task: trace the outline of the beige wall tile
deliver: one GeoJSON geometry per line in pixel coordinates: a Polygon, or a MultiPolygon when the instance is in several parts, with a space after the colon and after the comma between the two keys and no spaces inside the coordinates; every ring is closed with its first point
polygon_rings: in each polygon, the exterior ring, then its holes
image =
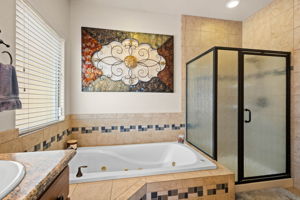
{"type": "Polygon", "coordinates": [[[242,45],[242,35],[240,34],[241,35],[231,34],[233,35],[229,35],[228,38],[228,47],[233,47],[240,48],[242,45]]]}
{"type": "Polygon", "coordinates": [[[111,190],[112,186],[112,182],[111,180],[109,181],[93,182],[89,183],[85,183],[77,184],[77,185],[74,190],[70,196],[71,199],[74,200],[93,200],[91,199],[98,200],[106,200],[110,199],[111,190]]]}
{"type": "Polygon", "coordinates": [[[0,153],[6,153],[23,152],[24,150],[24,149],[22,145],[22,141],[18,138],[17,139],[11,140],[8,142],[0,144],[0,153]]]}
{"type": "Polygon", "coordinates": [[[300,49],[296,50],[295,50],[293,54],[293,60],[294,70],[296,71],[300,71],[300,49]]]}
{"type": "MultiPolygon", "coordinates": [[[[200,30],[202,31],[211,32],[215,32],[217,29],[216,24],[217,26],[217,20],[212,18],[198,17],[193,17],[194,19],[192,20],[200,20],[201,24],[200,25],[200,30]]],[[[188,32],[188,29],[187,30],[188,32]]]]}
{"type": "Polygon", "coordinates": [[[78,134],[77,136],[78,144],[80,147],[85,146],[97,146],[97,134],[95,133],[91,133],[93,134],[78,134]]]}
{"type": "MultiPolygon", "coordinates": [[[[300,26],[300,3],[297,3],[296,5],[295,3],[294,10],[294,26],[295,28],[300,26]]],[[[299,2],[299,0],[297,1],[299,2]]]]}
{"type": "Polygon", "coordinates": [[[299,98],[300,92],[300,68],[298,71],[294,71],[292,74],[292,87],[291,92],[293,95],[294,96],[297,98],[299,98]]]}
{"type": "Polygon", "coordinates": [[[0,144],[5,143],[9,141],[17,138],[19,134],[19,133],[18,129],[12,129],[14,130],[9,130],[0,132],[0,144]]]}
{"type": "Polygon", "coordinates": [[[296,50],[300,50],[300,26],[294,29],[294,49],[296,50]]]}
{"type": "Polygon", "coordinates": [[[281,14],[283,13],[281,12],[285,12],[290,9],[293,8],[294,4],[294,0],[275,0],[269,5],[271,6],[266,8],[267,10],[266,12],[270,11],[267,9],[270,8],[271,8],[272,17],[276,17],[281,14]]]}
{"type": "Polygon", "coordinates": [[[113,180],[112,187],[112,191],[111,198],[114,199],[118,197],[128,190],[131,187],[139,181],[141,181],[145,178],[131,178],[129,179],[123,179],[113,180]]]}
{"type": "Polygon", "coordinates": [[[27,150],[31,149],[33,146],[43,142],[43,133],[44,131],[42,130],[40,130],[20,137],[20,139],[22,143],[24,149],[27,150]]]}
{"type": "Polygon", "coordinates": [[[70,184],[69,187],[69,197],[72,196],[73,193],[77,185],[78,184],[70,184]]]}

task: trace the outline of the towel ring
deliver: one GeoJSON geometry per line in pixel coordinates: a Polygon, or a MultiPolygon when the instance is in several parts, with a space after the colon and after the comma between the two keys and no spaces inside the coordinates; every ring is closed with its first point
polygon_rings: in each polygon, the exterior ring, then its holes
{"type": "Polygon", "coordinates": [[[13,62],[12,55],[11,56],[10,52],[6,51],[1,52],[4,53],[5,53],[9,55],[10,59],[10,63],[12,66],[13,62]]]}

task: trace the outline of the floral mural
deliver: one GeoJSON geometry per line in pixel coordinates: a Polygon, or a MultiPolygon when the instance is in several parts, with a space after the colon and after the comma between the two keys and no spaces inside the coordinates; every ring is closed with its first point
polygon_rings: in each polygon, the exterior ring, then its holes
{"type": "Polygon", "coordinates": [[[89,92],[174,92],[173,86],[174,52],[173,36],[165,35],[129,32],[103,29],[89,28],[82,27],[82,91],[89,92]]]}

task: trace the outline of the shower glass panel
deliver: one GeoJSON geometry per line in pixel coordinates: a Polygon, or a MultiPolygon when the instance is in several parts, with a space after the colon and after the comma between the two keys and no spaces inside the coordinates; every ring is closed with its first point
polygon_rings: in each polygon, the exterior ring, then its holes
{"type": "MultiPolygon", "coordinates": [[[[237,154],[238,146],[237,148],[238,140],[238,52],[236,51],[218,50],[218,91],[217,101],[218,107],[217,111],[218,123],[217,127],[218,135],[218,162],[219,162],[237,174],[237,154]]],[[[237,175],[236,178],[237,181],[237,175]]]]}
{"type": "Polygon", "coordinates": [[[286,58],[278,56],[250,55],[244,54],[244,121],[244,177],[250,177],[284,173],[286,169],[286,111],[286,58]]]}
{"type": "Polygon", "coordinates": [[[187,63],[187,88],[186,131],[187,141],[216,160],[235,173],[236,183],[245,183],[291,177],[290,172],[290,52],[221,47],[214,47],[193,59],[187,63]]]}
{"type": "Polygon", "coordinates": [[[213,52],[210,52],[202,57],[202,58],[188,64],[187,79],[187,94],[189,97],[187,100],[187,119],[189,119],[187,125],[187,137],[190,142],[195,146],[200,149],[208,155],[213,156],[213,91],[213,52]]]}

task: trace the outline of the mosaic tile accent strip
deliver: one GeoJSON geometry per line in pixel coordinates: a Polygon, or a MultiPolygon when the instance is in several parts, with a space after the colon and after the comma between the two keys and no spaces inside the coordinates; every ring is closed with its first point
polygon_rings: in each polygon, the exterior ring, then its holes
{"type": "Polygon", "coordinates": [[[138,200],[147,200],[147,197],[145,193],[144,196],[138,200]]]}
{"type": "Polygon", "coordinates": [[[49,140],[43,141],[42,145],[43,143],[43,150],[44,150],[48,149],[51,145],[52,141],[51,143],[51,137],[49,140]]]}
{"type": "Polygon", "coordinates": [[[35,145],[33,150],[36,151],[42,150],[41,149],[41,144],[40,143],[36,145],[35,145]]]}
{"type": "Polygon", "coordinates": [[[206,189],[206,194],[204,188],[206,188],[205,186],[187,187],[189,188],[181,189],[175,189],[166,191],[154,192],[148,193],[145,200],[162,200],[187,199],[191,198],[192,199],[200,198],[206,196],[216,195],[224,193],[228,193],[228,183],[221,183],[223,184],[218,184],[210,186],[206,189]]]}
{"type": "Polygon", "coordinates": [[[184,124],[166,124],[160,125],[156,124],[154,125],[131,125],[127,126],[123,125],[118,126],[116,125],[111,126],[107,126],[83,127],[74,127],[71,129],[73,133],[74,132],[79,132],[83,134],[90,134],[94,132],[107,133],[116,133],[120,132],[122,133],[129,132],[133,131],[144,132],[151,130],[159,131],[170,130],[180,130],[185,129],[186,125],[184,124]]]}
{"type": "Polygon", "coordinates": [[[65,130],[62,133],[58,134],[55,136],[53,136],[47,140],[45,140],[41,143],[34,145],[32,149],[33,151],[37,151],[46,150],[50,148],[52,144],[56,142],[60,142],[65,136],[68,136],[72,134],[72,129],[70,128],[65,130]]]}
{"type": "Polygon", "coordinates": [[[117,126],[116,125],[110,126],[104,126],[82,127],[74,127],[67,129],[60,133],[40,143],[33,146],[31,151],[37,151],[46,150],[50,148],[52,143],[56,142],[60,142],[66,136],[68,136],[75,132],[79,132],[82,134],[90,134],[94,132],[107,133],[124,133],[133,131],[144,132],[151,130],[157,131],[172,130],[180,130],[185,129],[186,125],[184,124],[165,124],[161,125],[155,124],[156,125],[149,124],[151,125],[131,125],[127,126],[123,125],[117,126]]]}

